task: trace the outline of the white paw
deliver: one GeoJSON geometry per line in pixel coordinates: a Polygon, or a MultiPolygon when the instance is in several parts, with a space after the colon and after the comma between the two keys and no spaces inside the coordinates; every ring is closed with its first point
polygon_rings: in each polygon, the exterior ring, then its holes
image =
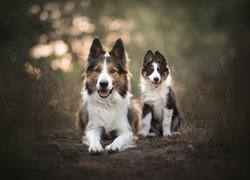
{"type": "Polygon", "coordinates": [[[175,131],[171,133],[175,136],[181,136],[181,133],[177,131],[175,131]]]}
{"type": "Polygon", "coordinates": [[[120,152],[122,149],[122,144],[118,142],[114,142],[110,144],[111,145],[106,146],[105,150],[109,152],[120,152]]]}
{"type": "Polygon", "coordinates": [[[163,136],[165,137],[169,137],[173,135],[170,131],[165,131],[167,132],[163,132],[163,136]]]}
{"type": "Polygon", "coordinates": [[[99,143],[94,143],[96,144],[91,144],[88,149],[89,153],[94,154],[99,154],[103,152],[104,150],[101,144],[99,143]]]}
{"type": "Polygon", "coordinates": [[[140,131],[139,130],[138,135],[144,136],[142,137],[146,137],[149,136],[149,132],[144,130],[144,129],[140,131]]]}
{"type": "Polygon", "coordinates": [[[150,137],[155,137],[156,135],[156,133],[152,132],[147,135],[150,137]]]}

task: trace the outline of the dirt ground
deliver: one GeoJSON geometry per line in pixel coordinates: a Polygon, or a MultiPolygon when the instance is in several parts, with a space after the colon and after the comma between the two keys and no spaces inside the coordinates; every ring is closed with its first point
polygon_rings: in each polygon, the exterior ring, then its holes
{"type": "MultiPolygon", "coordinates": [[[[182,135],[169,138],[158,137],[150,138],[138,138],[136,147],[117,153],[104,153],[100,155],[90,155],[88,152],[88,147],[82,144],[80,132],[75,127],[73,121],[80,97],[77,93],[68,92],[68,94],[76,94],[72,100],[64,101],[69,96],[59,94],[63,101],[55,105],[47,103],[48,99],[44,98],[47,91],[43,91],[37,95],[38,91],[31,91],[35,93],[33,100],[26,101],[27,97],[25,96],[26,88],[24,88],[21,94],[19,102],[15,99],[9,102],[15,102],[18,110],[14,113],[10,107],[14,106],[13,104],[7,105],[4,118],[9,120],[3,121],[0,127],[0,179],[60,179],[157,179],[225,179],[243,179],[244,173],[248,171],[239,169],[239,161],[229,153],[226,153],[222,147],[209,140],[208,128],[205,127],[199,128],[186,122],[182,122],[180,131],[182,135]],[[58,109],[67,110],[69,111],[58,111],[58,109]],[[29,119],[26,121],[20,121],[23,119],[29,119]],[[25,122],[25,126],[21,126],[25,122]]],[[[110,143],[109,141],[102,142],[104,146],[110,143]]],[[[6,96],[8,100],[15,96],[6,96]]],[[[26,93],[28,97],[31,95],[26,93]]]]}
{"type": "MultiPolygon", "coordinates": [[[[138,138],[136,147],[117,153],[104,153],[100,155],[90,155],[87,150],[87,146],[81,144],[81,139],[78,133],[71,130],[56,132],[47,135],[46,140],[36,142],[36,152],[38,155],[39,170],[37,167],[31,167],[28,171],[26,178],[34,179],[232,179],[237,173],[236,163],[224,153],[222,149],[215,146],[192,144],[188,143],[186,138],[180,137],[162,138],[164,137],[138,138]]],[[[104,141],[103,146],[111,142],[104,141]]]]}
{"type": "MultiPolygon", "coordinates": [[[[88,147],[81,143],[82,138],[79,131],[75,128],[73,120],[75,118],[74,113],[78,107],[79,95],[69,91],[68,94],[76,94],[72,100],[64,101],[68,96],[59,94],[63,100],[61,104],[48,104],[43,90],[39,96],[35,90],[32,101],[26,101],[27,97],[25,95],[26,90],[25,87],[20,96],[20,103],[15,99],[9,102],[16,102],[18,111],[14,114],[10,107],[15,106],[11,104],[7,106],[5,118],[9,118],[9,120],[3,121],[0,127],[0,179],[60,179],[157,179],[225,179],[243,179],[244,173],[248,174],[248,169],[244,170],[239,169],[239,161],[219,145],[210,141],[208,130],[209,128],[205,127],[199,128],[186,122],[182,122],[180,131],[182,135],[168,138],[159,137],[141,138],[137,140],[136,147],[117,153],[104,153],[100,155],[90,155],[88,152],[88,147]],[[58,111],[58,109],[68,109],[68,111],[58,111]],[[44,108],[40,108],[41,104],[45,104],[44,108]],[[23,119],[29,119],[26,121],[20,121],[23,119]],[[25,122],[25,126],[21,126],[25,122]]],[[[110,143],[110,141],[102,142],[104,146],[110,143]]]]}

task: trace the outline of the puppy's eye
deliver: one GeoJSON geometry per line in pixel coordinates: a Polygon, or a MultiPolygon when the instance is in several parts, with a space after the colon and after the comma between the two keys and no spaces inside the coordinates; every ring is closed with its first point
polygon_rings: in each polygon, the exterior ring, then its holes
{"type": "Polygon", "coordinates": [[[100,68],[99,67],[95,67],[94,71],[97,73],[101,72],[100,71],[100,68]]]}
{"type": "Polygon", "coordinates": [[[117,73],[117,70],[116,69],[112,69],[111,68],[110,73],[113,74],[117,73]]]}

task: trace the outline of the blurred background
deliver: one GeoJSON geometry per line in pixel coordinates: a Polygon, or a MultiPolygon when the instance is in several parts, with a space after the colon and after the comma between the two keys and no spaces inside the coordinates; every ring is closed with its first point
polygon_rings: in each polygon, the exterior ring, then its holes
{"type": "Polygon", "coordinates": [[[51,133],[58,131],[75,131],[74,122],[77,109],[81,98],[80,94],[85,61],[94,36],[99,36],[106,50],[110,50],[117,38],[122,38],[130,60],[130,69],[133,76],[131,81],[134,98],[140,98],[139,87],[140,69],[142,59],[147,49],[158,50],[166,57],[171,69],[178,103],[184,115],[185,120],[182,125],[182,131],[192,137],[187,141],[202,143],[218,144],[222,146],[229,152],[244,152],[248,150],[249,108],[249,50],[250,44],[249,35],[250,19],[248,9],[250,3],[244,0],[232,1],[196,1],[192,0],[180,1],[140,0],[142,1],[102,0],[30,0],[22,1],[8,0],[0,3],[0,107],[0,128],[1,146],[0,151],[2,161],[11,167],[13,161],[21,163],[28,161],[34,157],[35,142],[44,140],[51,133]]]}

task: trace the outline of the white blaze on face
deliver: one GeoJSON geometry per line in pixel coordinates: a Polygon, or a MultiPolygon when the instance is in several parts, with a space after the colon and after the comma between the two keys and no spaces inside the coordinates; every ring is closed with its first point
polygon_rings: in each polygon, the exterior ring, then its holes
{"type": "Polygon", "coordinates": [[[96,86],[99,91],[102,87],[101,88],[101,83],[105,82],[109,84],[107,86],[106,89],[110,91],[113,87],[112,78],[109,74],[108,72],[109,72],[108,66],[107,63],[107,57],[105,57],[104,61],[103,68],[98,78],[96,86]]]}
{"type": "Polygon", "coordinates": [[[155,88],[159,87],[161,81],[161,77],[160,74],[157,69],[158,68],[158,64],[154,62],[153,64],[152,62],[153,68],[154,69],[152,74],[150,76],[149,74],[149,79],[153,87],[155,88]]]}

